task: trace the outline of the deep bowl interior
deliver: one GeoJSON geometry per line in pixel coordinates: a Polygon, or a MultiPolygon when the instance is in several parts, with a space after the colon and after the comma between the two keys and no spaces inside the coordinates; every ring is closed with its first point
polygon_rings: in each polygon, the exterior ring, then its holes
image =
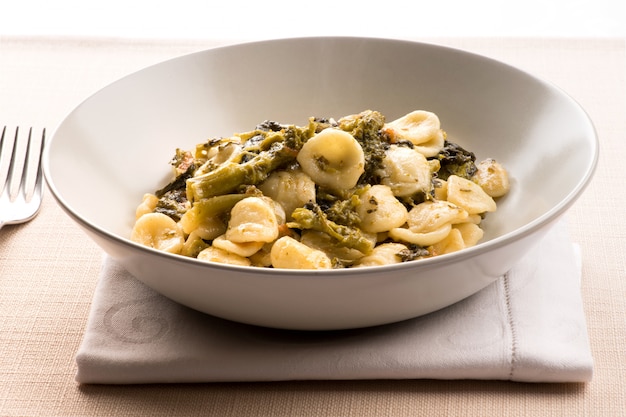
{"type": "MultiPolygon", "coordinates": [[[[504,164],[512,175],[512,191],[484,222],[485,238],[475,252],[486,251],[529,234],[554,220],[570,206],[589,181],[597,160],[597,141],[591,121],[577,103],[554,86],[508,65],[474,54],[435,45],[379,39],[345,38],[302,38],[251,43],[208,50],[170,60],[134,73],[108,86],[78,105],[59,126],[46,151],[45,173],[53,193],[67,212],[85,228],[114,242],[118,247],[138,249],[128,239],[134,220],[134,211],[144,192],[152,192],[170,180],[168,162],[176,148],[189,148],[208,138],[249,130],[263,120],[270,119],[285,123],[306,124],[309,116],[338,117],[368,109],[380,110],[390,120],[419,108],[437,113],[450,139],[475,152],[479,159],[491,157],[504,164]]],[[[447,262],[452,262],[457,255],[449,255],[447,262]]]]}

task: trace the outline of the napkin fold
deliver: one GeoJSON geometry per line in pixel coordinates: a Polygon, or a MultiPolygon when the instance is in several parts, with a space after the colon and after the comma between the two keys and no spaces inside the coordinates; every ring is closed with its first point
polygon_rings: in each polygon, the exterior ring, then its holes
{"type": "Polygon", "coordinates": [[[134,278],[112,259],[105,256],[82,343],[77,353],[77,382],[85,384],[122,384],[245,381],[366,379],[487,379],[532,382],[585,382],[591,380],[593,367],[580,291],[581,264],[577,246],[571,243],[565,223],[560,222],[510,271],[485,289],[466,299],[434,313],[397,323],[369,328],[337,331],[306,332],[271,329],[232,322],[207,315],[180,305],[157,293],[134,278]]]}

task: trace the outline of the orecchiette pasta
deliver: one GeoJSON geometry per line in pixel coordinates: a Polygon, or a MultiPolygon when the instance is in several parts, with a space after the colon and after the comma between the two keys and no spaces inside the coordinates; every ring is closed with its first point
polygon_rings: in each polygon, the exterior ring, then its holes
{"type": "Polygon", "coordinates": [[[234,205],[230,213],[230,220],[225,234],[225,238],[232,242],[240,243],[253,242],[270,242],[276,239],[279,233],[278,226],[278,221],[274,206],[262,198],[256,197],[250,197],[242,200],[234,205]]]}
{"type": "Polygon", "coordinates": [[[252,265],[258,267],[272,267],[271,254],[271,249],[273,245],[273,242],[271,242],[263,245],[263,246],[260,250],[248,257],[252,265]]]}
{"type": "Polygon", "coordinates": [[[461,208],[447,201],[429,200],[415,206],[408,212],[407,219],[408,227],[415,232],[428,232],[439,229],[446,224],[455,224],[467,221],[469,216],[468,212],[461,208]]]}
{"type": "Polygon", "coordinates": [[[158,202],[158,198],[154,194],[146,193],[143,197],[141,204],[136,208],[136,214],[135,218],[137,219],[147,213],[152,213],[155,209],[158,202]]]}
{"type": "Polygon", "coordinates": [[[297,208],[311,201],[315,201],[316,185],[310,176],[299,170],[294,170],[276,171],[269,176],[267,180],[260,184],[259,188],[264,195],[272,199],[281,205],[289,219],[292,212],[297,208]]]}
{"type": "Polygon", "coordinates": [[[177,253],[182,249],[184,242],[184,235],[182,229],[179,224],[169,217],[161,213],[148,213],[141,216],[136,222],[132,231],[131,236],[132,240],[153,248],[166,252],[177,253]]]}
{"type": "Polygon", "coordinates": [[[172,162],[175,178],[163,188],[144,195],[136,210],[131,240],[156,249],[205,261],[245,266],[291,269],[317,269],[367,267],[405,262],[450,253],[476,245],[483,237],[483,219],[497,208],[496,200],[509,192],[511,183],[505,167],[491,158],[476,164],[474,154],[449,141],[436,113],[418,110],[387,123],[381,112],[367,111],[339,118],[310,118],[307,126],[286,125],[266,120],[251,131],[224,138],[211,138],[191,151],[177,150],[172,162]]]}
{"type": "Polygon", "coordinates": [[[410,141],[420,153],[427,157],[434,157],[444,147],[444,133],[441,127],[439,117],[434,113],[422,110],[418,110],[410,113],[385,125],[385,132],[391,139],[392,144],[402,141],[410,141]]]}
{"type": "Polygon", "coordinates": [[[398,243],[383,243],[375,248],[371,254],[360,258],[358,262],[355,266],[357,267],[374,266],[378,266],[398,263],[402,262],[400,254],[404,251],[408,249],[405,245],[398,243]]]}
{"type": "Polygon", "coordinates": [[[307,141],[302,147],[296,158],[302,169],[316,184],[336,190],[346,190],[354,187],[364,171],[365,162],[363,149],[351,134],[334,128],[328,128],[317,134],[307,141]]]}
{"type": "Polygon", "coordinates": [[[229,161],[237,157],[242,151],[241,139],[235,136],[227,139],[222,139],[218,142],[213,144],[209,149],[203,149],[200,151],[206,159],[206,162],[197,170],[196,175],[201,175],[208,172],[216,167],[229,161]]]}
{"type": "Polygon", "coordinates": [[[256,253],[264,246],[265,242],[257,242],[253,241],[249,242],[235,242],[228,240],[223,234],[214,239],[212,243],[212,246],[229,252],[243,257],[249,257],[256,253]]]}
{"type": "Polygon", "coordinates": [[[202,251],[198,254],[197,259],[205,261],[220,263],[243,266],[251,266],[251,261],[247,258],[233,253],[223,249],[212,246],[202,251]]]}
{"type": "Polygon", "coordinates": [[[330,269],[332,265],[331,261],[324,252],[311,248],[300,242],[288,236],[284,236],[279,239],[272,245],[271,256],[272,265],[276,268],[299,269],[330,269]]]}
{"type": "Polygon", "coordinates": [[[436,229],[426,232],[415,232],[408,228],[392,228],[388,233],[391,238],[397,241],[404,242],[424,247],[427,247],[440,241],[446,237],[450,232],[452,228],[452,224],[448,223],[436,229]]]}
{"type": "Polygon", "coordinates": [[[454,228],[448,234],[445,238],[437,242],[432,245],[432,249],[433,253],[437,255],[441,255],[458,251],[466,247],[461,233],[458,229],[454,228]]]}
{"type": "Polygon", "coordinates": [[[477,164],[477,171],[472,178],[472,180],[479,185],[490,197],[500,197],[507,194],[510,188],[510,183],[508,173],[501,164],[493,159],[486,159],[477,164]]]}
{"type": "Polygon", "coordinates": [[[381,179],[381,183],[388,186],[392,191],[395,196],[404,197],[420,192],[426,192],[431,188],[432,176],[432,166],[427,160],[425,156],[414,149],[408,147],[391,145],[385,155],[380,173],[381,179]]]}
{"type": "Polygon", "coordinates": [[[497,206],[493,198],[486,193],[481,186],[467,179],[454,175],[448,178],[447,195],[447,200],[452,203],[464,209],[471,214],[477,214],[481,213],[492,212],[496,210],[497,206]]]}
{"type": "MultiPolygon", "coordinates": [[[[181,216],[179,223],[183,229],[184,233],[189,234],[194,232],[201,238],[207,240],[211,240],[226,232],[226,223],[219,215],[222,210],[219,204],[216,204],[216,199],[208,199],[197,202],[181,216]]],[[[240,199],[236,198],[222,209],[229,209],[240,199]]]]}
{"type": "Polygon", "coordinates": [[[461,234],[465,247],[469,247],[474,246],[481,240],[484,234],[483,230],[476,224],[469,222],[464,222],[466,223],[457,224],[452,227],[458,229],[461,234]]]}
{"type": "Polygon", "coordinates": [[[360,218],[360,227],[364,232],[377,233],[387,231],[393,228],[402,226],[406,222],[408,215],[407,209],[400,201],[396,199],[391,189],[385,185],[374,185],[360,196],[360,204],[357,206],[356,211],[360,218]]]}

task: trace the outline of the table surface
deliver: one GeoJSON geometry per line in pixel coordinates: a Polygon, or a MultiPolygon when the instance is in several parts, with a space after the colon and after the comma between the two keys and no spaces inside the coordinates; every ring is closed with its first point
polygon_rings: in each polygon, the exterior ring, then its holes
{"type": "MultiPolygon", "coordinates": [[[[92,416],[179,415],[259,416],[336,415],[346,416],[393,415],[602,415],[618,415],[626,410],[626,292],[624,242],[626,231],[623,215],[625,178],[622,174],[622,155],[626,155],[626,38],[458,38],[430,38],[426,41],[451,46],[486,55],[520,67],[560,86],[584,107],[596,125],[601,145],[601,159],[593,182],[567,215],[573,240],[581,244],[583,265],[582,292],[595,368],[593,380],[586,384],[525,384],[494,381],[448,381],[426,380],[379,381],[338,381],[121,386],[79,386],[74,380],[76,369],[74,357],[83,334],[103,254],[82,232],[47,193],[39,216],[25,225],[7,226],[0,231],[0,415],[92,416]]],[[[209,40],[161,40],[0,36],[0,124],[44,126],[51,131],[75,105],[102,87],[128,73],[168,58],[230,42],[209,40]]]]}

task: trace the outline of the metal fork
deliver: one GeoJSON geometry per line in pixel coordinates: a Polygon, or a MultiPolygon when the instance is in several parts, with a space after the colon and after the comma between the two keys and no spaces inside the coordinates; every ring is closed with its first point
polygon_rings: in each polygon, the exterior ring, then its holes
{"type": "Polygon", "coordinates": [[[0,228],[7,224],[15,224],[27,222],[36,216],[40,208],[43,188],[43,177],[41,163],[42,155],[45,139],[45,128],[40,134],[31,128],[25,129],[17,127],[13,130],[4,125],[0,138],[0,228]]]}

